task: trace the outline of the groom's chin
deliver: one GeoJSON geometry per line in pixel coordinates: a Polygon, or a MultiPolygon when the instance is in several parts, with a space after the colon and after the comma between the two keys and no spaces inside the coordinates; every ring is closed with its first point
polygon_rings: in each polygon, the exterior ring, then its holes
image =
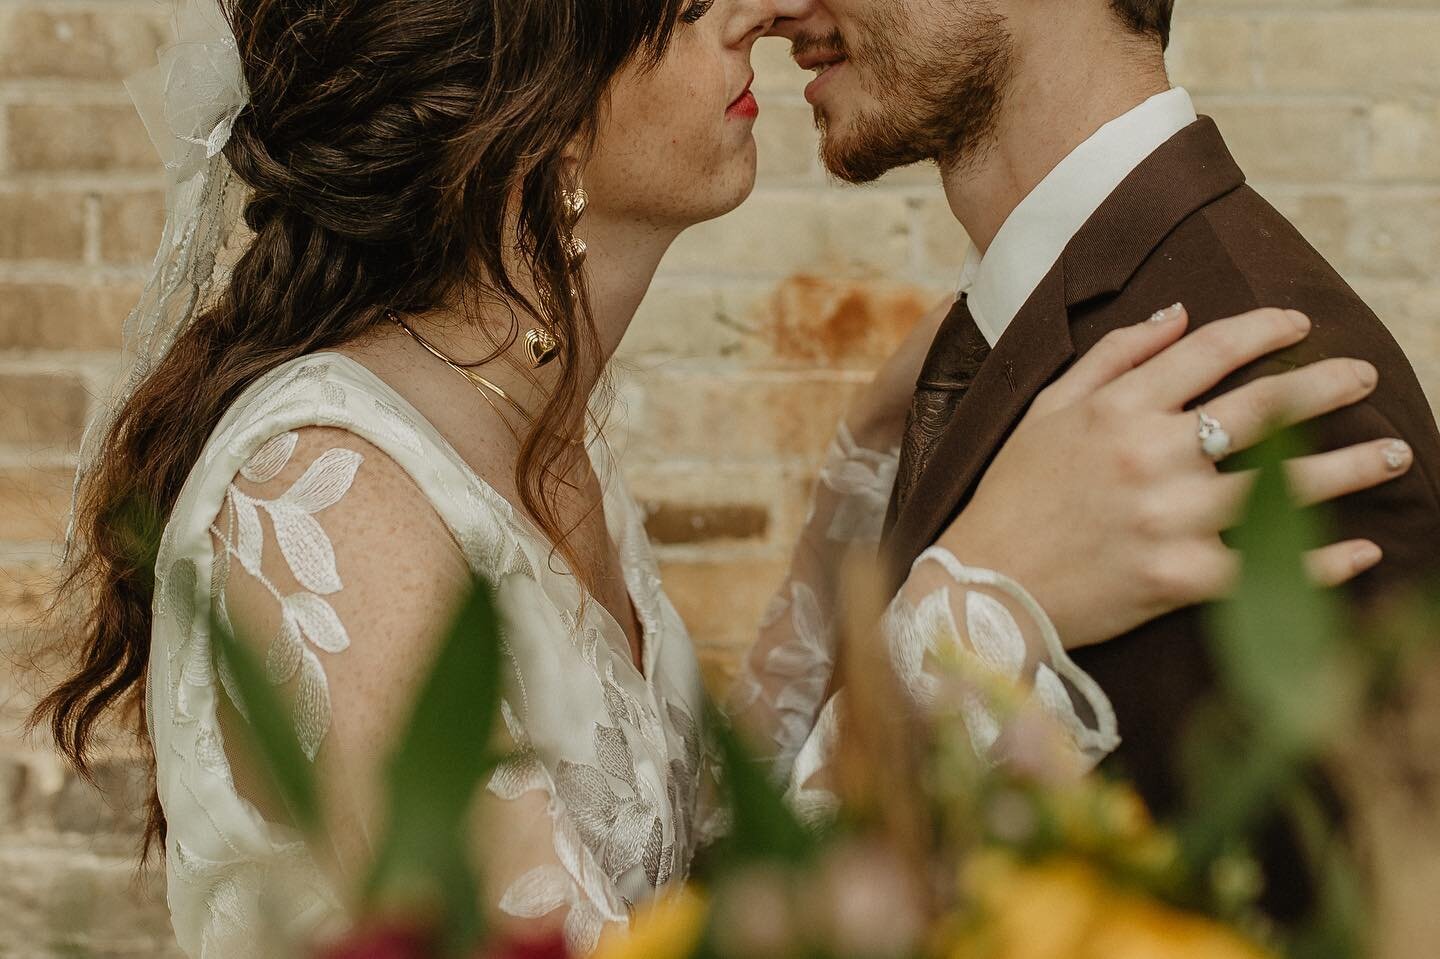
{"type": "Polygon", "coordinates": [[[860,138],[839,136],[827,132],[822,134],[820,153],[822,164],[830,175],[846,183],[857,185],[873,182],[891,170],[912,161],[897,162],[887,151],[878,151],[860,138]]]}

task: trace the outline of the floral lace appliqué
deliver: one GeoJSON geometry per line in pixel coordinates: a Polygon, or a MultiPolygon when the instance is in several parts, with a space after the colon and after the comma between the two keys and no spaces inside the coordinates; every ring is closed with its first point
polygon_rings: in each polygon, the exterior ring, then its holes
{"type": "MultiPolygon", "coordinates": [[[[330,696],[324,668],[315,650],[336,653],[346,650],[351,642],[342,622],[327,598],[342,589],[332,541],[314,515],[337,503],[351,487],[364,456],[352,450],[337,447],[321,454],[287,490],[273,499],[251,496],[231,482],[226,493],[226,530],[213,527],[211,531],[224,545],[226,551],[275,598],[281,609],[281,625],[268,650],[265,663],[268,680],[279,686],[299,676],[293,708],[294,728],[303,751],[313,760],[331,724],[330,696]],[[263,511],[271,520],[276,542],[290,572],[303,589],[286,595],[263,573],[264,535],[259,513],[263,511]]],[[[255,484],[272,481],[290,461],[299,435],[289,431],[267,441],[246,462],[239,474],[255,484]]]]}

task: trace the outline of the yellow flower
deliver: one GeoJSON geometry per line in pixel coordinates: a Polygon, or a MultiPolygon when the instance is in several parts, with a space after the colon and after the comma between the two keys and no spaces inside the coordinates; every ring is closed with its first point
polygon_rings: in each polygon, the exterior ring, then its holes
{"type": "Polygon", "coordinates": [[[607,932],[593,955],[593,959],[686,959],[694,953],[703,936],[709,907],[704,897],[687,886],[676,893],[657,900],[637,913],[628,929],[607,932]]]}
{"type": "Polygon", "coordinates": [[[1059,859],[1028,865],[1000,855],[980,856],[967,868],[965,878],[978,915],[946,950],[952,959],[1220,959],[1267,959],[1267,953],[1222,925],[1111,885],[1092,865],[1077,859],[1059,859]]]}
{"type": "Polygon", "coordinates": [[[966,885],[979,912],[979,923],[971,926],[950,951],[951,959],[973,959],[978,956],[995,959],[1074,959],[1097,912],[1103,890],[1090,868],[1082,862],[1066,859],[1027,867],[1001,854],[982,854],[966,867],[966,885]]]}
{"type": "Polygon", "coordinates": [[[1089,936],[1086,956],[1126,959],[1267,959],[1268,953],[1230,929],[1203,917],[1184,913],[1159,903],[1127,895],[1112,900],[1106,914],[1089,936]]]}

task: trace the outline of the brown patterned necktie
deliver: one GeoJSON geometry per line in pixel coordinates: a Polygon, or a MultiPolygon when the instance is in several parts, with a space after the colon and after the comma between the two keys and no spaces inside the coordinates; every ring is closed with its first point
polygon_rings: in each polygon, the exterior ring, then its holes
{"type": "Polygon", "coordinates": [[[968,307],[968,296],[962,294],[940,326],[920,373],[908,416],[897,474],[895,506],[891,513],[892,517],[902,509],[929,463],[937,442],[978,374],[991,349],[968,307]]]}

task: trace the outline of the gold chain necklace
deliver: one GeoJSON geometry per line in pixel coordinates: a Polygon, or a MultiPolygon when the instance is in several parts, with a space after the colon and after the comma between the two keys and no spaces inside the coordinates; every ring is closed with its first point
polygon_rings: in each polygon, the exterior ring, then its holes
{"type": "Polygon", "coordinates": [[[394,310],[387,310],[385,315],[428,352],[465,378],[481,395],[496,413],[518,443],[521,439],[509,420],[491,398],[492,393],[510,405],[525,420],[531,420],[530,415],[520,403],[510,396],[499,386],[474,370],[457,362],[411,327],[394,310]]]}

